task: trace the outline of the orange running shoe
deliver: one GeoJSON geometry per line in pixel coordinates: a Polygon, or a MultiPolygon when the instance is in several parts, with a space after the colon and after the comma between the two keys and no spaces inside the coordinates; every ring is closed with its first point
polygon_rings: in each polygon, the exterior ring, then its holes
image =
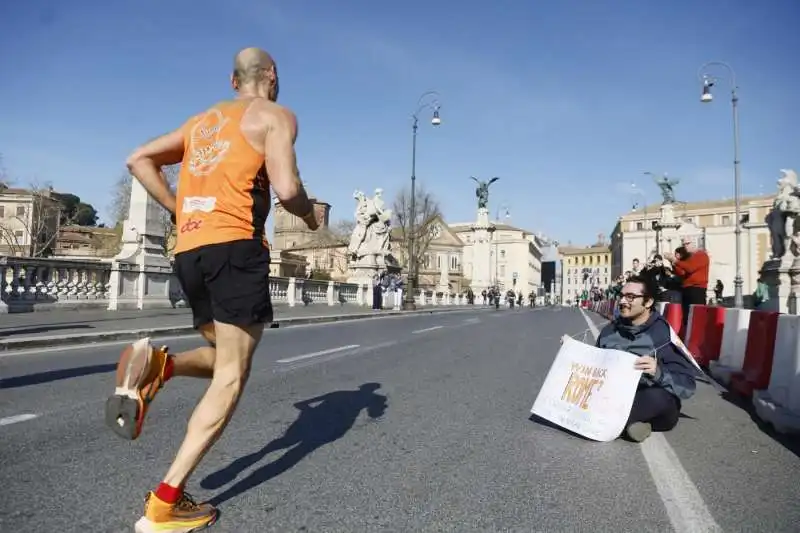
{"type": "Polygon", "coordinates": [[[218,517],[218,510],[209,503],[198,504],[185,492],[179,501],[173,505],[159,499],[154,492],[149,492],[145,499],[145,515],[136,522],[135,527],[135,533],[190,533],[202,530],[213,525],[218,517]]]}
{"type": "Polygon", "coordinates": [[[150,404],[164,384],[164,373],[166,364],[169,357],[166,346],[157,349],[152,346],[149,338],[144,338],[127,347],[122,353],[117,368],[115,393],[106,401],[105,419],[107,424],[117,435],[129,440],[135,440],[141,433],[144,419],[150,404]]]}

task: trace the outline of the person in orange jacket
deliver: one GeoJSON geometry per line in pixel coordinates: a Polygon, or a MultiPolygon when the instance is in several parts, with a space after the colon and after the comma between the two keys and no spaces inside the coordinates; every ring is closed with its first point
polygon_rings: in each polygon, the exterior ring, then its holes
{"type": "Polygon", "coordinates": [[[665,253],[664,257],[672,263],[675,274],[681,278],[682,288],[681,293],[683,308],[683,321],[685,326],[688,319],[689,310],[692,304],[702,305],[706,304],[706,295],[708,284],[710,261],[708,254],[703,250],[697,248],[691,240],[684,238],[681,247],[676,250],[676,254],[665,253]]]}

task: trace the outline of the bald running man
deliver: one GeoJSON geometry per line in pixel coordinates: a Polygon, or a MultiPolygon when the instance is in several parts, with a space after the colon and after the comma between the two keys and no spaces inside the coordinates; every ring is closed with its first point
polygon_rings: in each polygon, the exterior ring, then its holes
{"type": "Polygon", "coordinates": [[[276,104],[279,88],[276,64],[266,51],[248,47],[237,54],[231,79],[236,98],[219,103],[192,118],[181,127],[138,148],[126,162],[131,173],[157,202],[175,215],[177,231],[175,270],[193,314],[193,324],[209,345],[173,355],[164,347],[156,348],[145,338],[124,349],[117,368],[116,388],[106,405],[106,423],[121,437],[132,440],[139,436],[149,406],[166,382],[177,376],[211,379],[210,385],[191,416],[183,443],[161,484],[145,497],[144,516],[134,525],[137,533],[186,533],[206,528],[216,521],[217,511],[210,503],[198,504],[183,490],[188,478],[223,431],[234,412],[250,373],[252,355],[260,340],[266,323],[273,321],[268,279],[270,256],[264,230],[270,206],[270,185],[285,209],[302,219],[312,231],[318,228],[317,218],[299,176],[294,146],[298,127],[294,113],[276,104]],[[181,163],[176,198],[171,191],[161,171],[162,166],[181,163]]]}

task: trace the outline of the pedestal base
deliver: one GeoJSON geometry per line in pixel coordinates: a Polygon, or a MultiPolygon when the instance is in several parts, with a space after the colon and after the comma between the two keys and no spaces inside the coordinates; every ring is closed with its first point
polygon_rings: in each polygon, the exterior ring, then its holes
{"type": "Polygon", "coordinates": [[[172,308],[173,304],[170,298],[170,281],[172,277],[172,266],[167,257],[143,254],[138,257],[126,260],[115,260],[112,264],[108,311],[135,309],[139,310],[150,309],[172,308]]]}
{"type": "Polygon", "coordinates": [[[796,295],[800,290],[800,286],[794,283],[800,272],[800,262],[789,253],[781,259],[772,259],[765,261],[760,272],[762,281],[768,286],[769,299],[760,306],[759,310],[772,311],[796,314],[796,305],[791,296],[793,291],[796,295]]]}

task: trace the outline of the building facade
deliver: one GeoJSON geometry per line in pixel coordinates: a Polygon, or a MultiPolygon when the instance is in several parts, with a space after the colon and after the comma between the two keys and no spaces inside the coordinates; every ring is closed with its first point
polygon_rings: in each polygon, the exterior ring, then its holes
{"type": "MultiPolygon", "coordinates": [[[[664,210],[662,205],[653,205],[641,210],[629,212],[619,218],[612,234],[612,275],[616,276],[632,268],[633,260],[638,258],[642,265],[657,252],[674,251],[684,237],[691,239],[699,247],[706,250],[711,260],[709,272],[709,293],[713,293],[713,287],[717,279],[721,280],[724,288],[723,297],[732,297],[734,289],[736,236],[735,205],[733,199],[725,200],[673,204],[672,214],[676,228],[672,230],[655,230],[663,222],[664,210]]],[[[741,198],[740,210],[742,216],[741,237],[741,265],[744,295],[752,294],[755,289],[760,269],[770,252],[769,232],[765,219],[772,205],[774,195],[741,198]]]]}
{"type": "MultiPolygon", "coordinates": [[[[452,293],[462,293],[471,288],[473,261],[483,260],[491,264],[492,277],[503,290],[513,288],[527,295],[532,291],[536,292],[541,283],[542,245],[536,235],[529,231],[506,224],[496,224],[489,257],[474,258],[471,224],[448,224],[441,216],[427,223],[427,234],[417,243],[420,249],[418,288],[439,292],[448,290],[452,293]]],[[[271,268],[272,275],[300,275],[301,270],[312,276],[314,272],[331,279],[344,281],[349,277],[347,247],[350,235],[346,231],[332,230],[329,226],[330,205],[316,200],[315,205],[324,221],[317,231],[309,231],[301,220],[290,214],[276,201],[275,208],[271,268]]],[[[407,262],[403,232],[396,228],[391,233],[392,254],[406,270],[407,262]]]]}
{"type": "Polygon", "coordinates": [[[574,304],[585,293],[589,293],[593,289],[605,290],[613,284],[611,246],[605,243],[601,235],[598,243],[591,246],[577,247],[569,245],[559,247],[558,251],[561,258],[561,301],[567,304],[574,304]]]}
{"type": "Polygon", "coordinates": [[[52,255],[59,228],[62,205],[56,198],[51,196],[52,190],[31,190],[5,187],[0,184],[0,254],[4,255],[38,257],[52,255]]]}
{"type": "Polygon", "coordinates": [[[465,260],[463,267],[464,277],[470,281],[473,276],[474,262],[485,261],[489,264],[490,277],[494,284],[504,291],[511,289],[522,293],[525,297],[533,291],[537,295],[542,282],[541,271],[543,243],[541,237],[527,230],[503,223],[494,223],[489,257],[476,257],[471,223],[460,223],[449,226],[463,243],[463,256],[465,260]]]}

